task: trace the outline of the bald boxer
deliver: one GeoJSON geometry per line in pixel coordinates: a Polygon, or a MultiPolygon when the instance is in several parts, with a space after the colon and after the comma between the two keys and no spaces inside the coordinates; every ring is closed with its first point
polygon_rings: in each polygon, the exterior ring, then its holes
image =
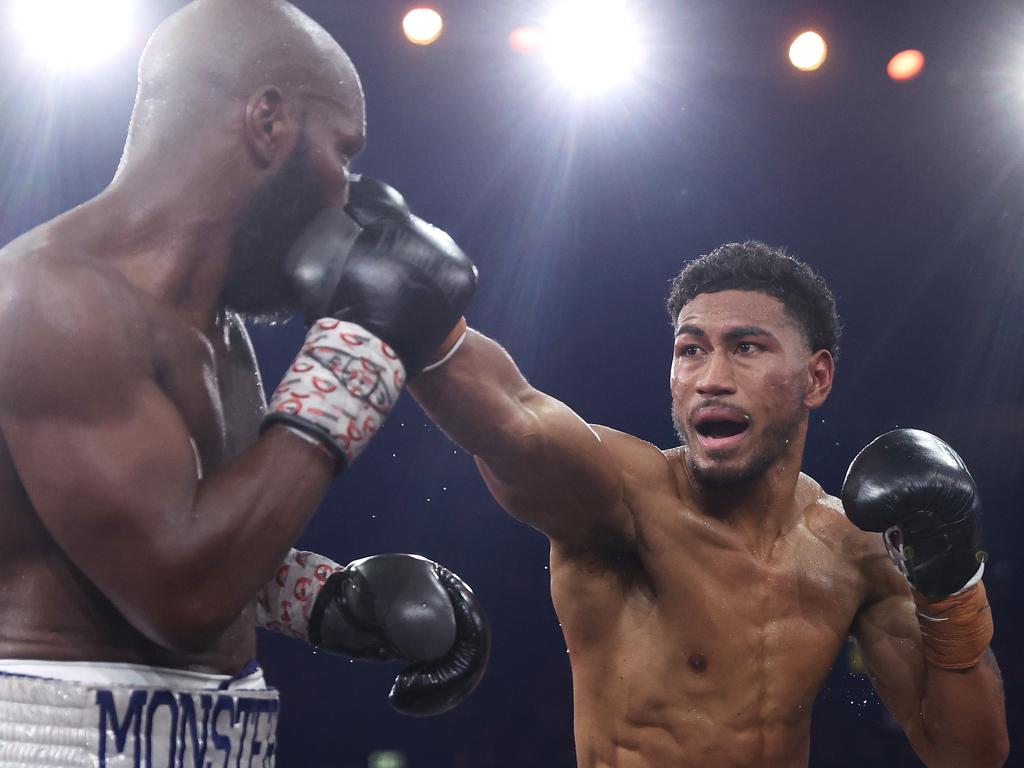
{"type": "Polygon", "coordinates": [[[472,331],[446,364],[415,381],[411,392],[452,439],[473,454],[494,497],[510,514],[544,532],[551,544],[551,594],[565,637],[572,668],[578,765],[584,768],[679,768],[683,766],[807,766],[812,702],[849,633],[856,637],[876,688],[927,766],[1000,766],[1007,757],[1007,732],[999,672],[990,648],[991,616],[980,579],[978,502],[970,475],[952,449],[926,433],[886,435],[857,458],[846,483],[848,511],[800,469],[810,412],[824,404],[832,386],[840,331],[832,294],[806,264],[760,243],[729,244],[687,265],[673,284],[668,304],[674,333],[670,380],[672,414],[681,444],[666,451],[610,428],[588,424],[564,404],[530,386],[495,341],[472,331]]]}
{"type": "Polygon", "coordinates": [[[349,185],[348,164],[363,146],[365,121],[361,86],[349,58],[326,32],[288,3],[271,0],[198,0],[167,20],[154,34],[140,62],[138,94],[123,157],[111,185],[95,198],[23,236],[0,252],[0,706],[0,765],[141,766],[274,765],[277,698],[254,662],[256,624],[353,657],[413,661],[396,682],[391,701],[403,712],[426,715],[453,707],[477,682],[487,655],[486,621],[471,592],[454,574],[423,558],[399,554],[367,558],[343,567],[319,555],[291,549],[334,478],[365,449],[408,379],[438,355],[473,294],[476,270],[448,237],[404,211],[378,212],[390,188],[370,181],[349,185]],[[242,319],[280,318],[312,307],[309,334],[268,406],[242,319]]]}

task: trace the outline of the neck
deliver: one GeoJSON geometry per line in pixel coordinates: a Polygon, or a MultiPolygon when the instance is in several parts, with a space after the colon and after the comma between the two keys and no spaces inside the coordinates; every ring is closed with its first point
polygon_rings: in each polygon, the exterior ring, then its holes
{"type": "MultiPolygon", "coordinates": [[[[155,166],[132,165],[122,167],[109,188],[77,210],[77,216],[93,232],[94,252],[112,264],[134,284],[160,301],[183,314],[188,322],[203,330],[211,327],[219,310],[218,302],[232,252],[239,214],[238,195],[212,193],[208,168],[204,174],[190,173],[189,164],[195,165],[195,158],[172,171],[155,166]]],[[[227,188],[227,184],[217,183],[218,191],[227,188]]]]}
{"type": "Polygon", "coordinates": [[[689,501],[699,513],[717,520],[736,531],[753,553],[768,558],[777,540],[797,523],[800,512],[796,497],[806,431],[804,427],[796,440],[792,440],[784,453],[761,474],[747,481],[726,485],[703,484],[694,476],[685,459],[685,448],[679,451],[681,468],[689,501]]]}

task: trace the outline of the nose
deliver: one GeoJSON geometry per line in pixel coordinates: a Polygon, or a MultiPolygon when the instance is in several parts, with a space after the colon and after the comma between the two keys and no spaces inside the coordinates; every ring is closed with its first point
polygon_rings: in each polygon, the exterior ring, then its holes
{"type": "Polygon", "coordinates": [[[708,355],[707,361],[701,368],[696,384],[697,392],[702,395],[717,396],[732,394],[736,393],[736,386],[732,362],[727,354],[716,351],[708,355]]]}

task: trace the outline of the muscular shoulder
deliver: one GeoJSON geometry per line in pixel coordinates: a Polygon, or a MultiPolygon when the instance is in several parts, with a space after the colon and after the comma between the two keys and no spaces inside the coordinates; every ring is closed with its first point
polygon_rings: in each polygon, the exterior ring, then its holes
{"type": "Polygon", "coordinates": [[[620,467],[627,490],[634,489],[652,490],[658,483],[674,487],[674,481],[669,462],[668,456],[674,449],[663,451],[652,444],[634,436],[605,426],[591,425],[591,428],[607,448],[611,457],[620,467]]]}
{"type": "Polygon", "coordinates": [[[5,362],[0,368],[0,390],[12,404],[22,401],[16,394],[29,391],[41,397],[56,396],[57,390],[67,391],[66,382],[70,377],[87,385],[101,369],[113,367],[137,370],[146,364],[144,340],[150,330],[140,293],[117,271],[90,259],[63,258],[45,251],[32,251],[6,255],[0,262],[0,358],[5,362]]]}
{"type": "Polygon", "coordinates": [[[806,474],[801,473],[798,482],[796,495],[798,504],[802,507],[806,524],[809,529],[831,548],[843,552],[844,558],[854,562],[876,548],[878,536],[859,529],[848,520],[840,499],[826,492],[822,486],[806,474]]]}
{"type": "Polygon", "coordinates": [[[880,534],[859,529],[847,518],[840,499],[827,493],[818,483],[805,474],[801,474],[797,491],[798,502],[803,504],[807,528],[823,543],[861,576],[868,596],[880,591],[886,592],[892,583],[895,570],[885,549],[883,538],[880,534]]]}

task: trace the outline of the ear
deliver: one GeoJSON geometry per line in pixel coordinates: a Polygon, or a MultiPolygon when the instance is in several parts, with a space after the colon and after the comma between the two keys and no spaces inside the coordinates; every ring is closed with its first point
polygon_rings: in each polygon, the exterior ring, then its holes
{"type": "Polygon", "coordinates": [[[808,369],[807,388],[805,392],[804,403],[809,410],[817,409],[825,402],[832,388],[835,370],[835,362],[831,353],[826,350],[818,350],[809,358],[808,369]]]}
{"type": "Polygon", "coordinates": [[[283,93],[277,86],[265,85],[256,90],[250,98],[246,106],[245,119],[245,135],[250,150],[259,165],[264,168],[271,166],[279,159],[287,156],[298,129],[297,123],[288,113],[283,93]]]}

